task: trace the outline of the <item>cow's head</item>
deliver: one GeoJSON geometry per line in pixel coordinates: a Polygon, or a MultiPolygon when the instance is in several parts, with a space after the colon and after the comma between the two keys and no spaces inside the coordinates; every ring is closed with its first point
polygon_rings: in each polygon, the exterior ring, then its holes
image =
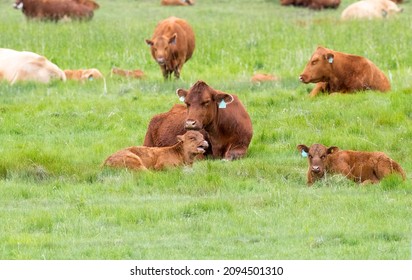
{"type": "Polygon", "coordinates": [[[187,117],[185,123],[185,129],[190,130],[199,130],[206,127],[210,124],[217,118],[217,114],[219,107],[222,108],[226,107],[226,104],[233,102],[233,96],[216,90],[212,88],[202,81],[198,81],[189,90],[179,89],[176,92],[180,99],[180,100],[185,102],[187,107],[187,117]]]}
{"type": "Polygon", "coordinates": [[[299,77],[299,80],[304,83],[309,83],[328,82],[328,78],[332,70],[334,63],[334,59],[335,59],[333,51],[322,47],[318,47],[310,59],[305,68],[299,77]]]}
{"type": "Polygon", "coordinates": [[[14,4],[13,5],[14,8],[17,9],[22,9],[24,4],[23,5],[23,0],[16,0],[14,4]]]}
{"type": "Polygon", "coordinates": [[[206,150],[209,146],[207,142],[204,138],[203,134],[198,131],[196,131],[190,130],[192,131],[188,131],[183,135],[181,135],[177,136],[178,143],[179,142],[183,142],[183,149],[186,157],[187,156],[194,156],[198,154],[202,154],[206,152],[206,150]]]}
{"type": "Polygon", "coordinates": [[[301,144],[296,147],[302,154],[302,156],[307,157],[309,164],[309,168],[308,172],[312,180],[308,180],[309,184],[325,176],[325,169],[327,165],[328,157],[339,150],[339,148],[334,146],[326,147],[321,144],[314,144],[308,148],[305,144],[301,144]]]}
{"type": "Polygon", "coordinates": [[[153,57],[159,65],[164,65],[170,59],[172,54],[170,46],[175,45],[176,43],[177,38],[177,34],[175,32],[173,35],[169,37],[163,35],[155,38],[151,40],[146,40],[146,42],[151,48],[151,52],[153,57]]]}

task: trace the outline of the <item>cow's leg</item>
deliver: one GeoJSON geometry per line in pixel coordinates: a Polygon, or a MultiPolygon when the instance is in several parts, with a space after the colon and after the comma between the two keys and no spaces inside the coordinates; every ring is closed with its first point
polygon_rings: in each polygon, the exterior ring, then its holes
{"type": "Polygon", "coordinates": [[[247,151],[247,147],[233,147],[229,146],[229,147],[227,150],[227,151],[224,156],[224,159],[229,160],[235,160],[244,157],[247,151]]]}
{"type": "Polygon", "coordinates": [[[119,151],[112,155],[108,158],[105,160],[104,165],[112,167],[125,168],[131,169],[134,170],[147,170],[142,161],[137,155],[127,150],[121,150],[123,151],[119,151]]]}
{"type": "Polygon", "coordinates": [[[319,82],[318,84],[317,82],[314,88],[310,93],[309,95],[310,97],[314,97],[319,94],[318,93],[326,91],[326,89],[327,83],[323,82],[319,82]]]}
{"type": "Polygon", "coordinates": [[[167,80],[169,77],[171,72],[167,69],[165,65],[161,65],[160,68],[161,66],[162,73],[165,80],[167,80]]]}

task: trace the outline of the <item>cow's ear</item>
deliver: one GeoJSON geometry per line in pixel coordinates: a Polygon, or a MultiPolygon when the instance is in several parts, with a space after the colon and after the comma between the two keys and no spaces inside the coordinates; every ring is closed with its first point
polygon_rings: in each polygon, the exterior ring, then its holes
{"type": "Polygon", "coordinates": [[[151,40],[146,39],[145,42],[146,40],[147,45],[152,46],[154,45],[154,42],[151,40]]]}
{"type": "Polygon", "coordinates": [[[232,95],[225,93],[219,92],[215,94],[214,98],[217,103],[221,103],[223,101],[227,104],[233,102],[234,99],[232,95]]]}
{"type": "Polygon", "coordinates": [[[176,43],[177,34],[175,32],[169,39],[169,44],[175,45],[176,43]]]}
{"type": "Polygon", "coordinates": [[[325,59],[329,62],[328,63],[332,64],[334,60],[334,56],[333,53],[328,53],[325,55],[325,59]]]}
{"type": "Polygon", "coordinates": [[[178,142],[180,142],[184,141],[184,135],[179,135],[176,137],[178,142]]]}
{"type": "Polygon", "coordinates": [[[338,150],[339,152],[339,148],[335,146],[332,146],[327,149],[327,154],[332,154],[337,152],[338,150]]]}
{"type": "Polygon", "coordinates": [[[303,151],[307,153],[308,153],[309,149],[306,145],[302,144],[298,145],[297,144],[297,149],[301,152],[303,151]]]}
{"type": "Polygon", "coordinates": [[[187,95],[188,91],[187,91],[183,89],[178,89],[177,88],[176,93],[178,96],[180,101],[183,102],[184,102],[187,95]]]}

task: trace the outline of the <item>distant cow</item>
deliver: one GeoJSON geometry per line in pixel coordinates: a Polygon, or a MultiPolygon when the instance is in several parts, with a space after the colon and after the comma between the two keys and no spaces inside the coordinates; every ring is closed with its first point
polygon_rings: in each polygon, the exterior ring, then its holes
{"type": "Polygon", "coordinates": [[[247,112],[237,96],[225,93],[212,88],[202,81],[197,81],[189,90],[179,89],[177,91],[178,96],[186,103],[187,109],[187,116],[184,124],[185,130],[199,130],[203,129],[208,133],[209,141],[211,144],[213,157],[231,160],[243,157],[246,153],[252,138],[253,132],[251,120],[247,112]]]}
{"type": "Polygon", "coordinates": [[[307,184],[311,185],[318,180],[325,177],[326,173],[336,174],[340,174],[358,183],[377,183],[386,176],[393,173],[397,173],[401,175],[404,180],[406,176],[405,173],[399,164],[390,158],[383,152],[367,152],[347,150],[341,150],[337,147],[326,147],[321,144],[314,144],[309,147],[303,144],[296,147],[303,155],[308,157],[309,167],[307,174],[307,184]]]}
{"type": "Polygon", "coordinates": [[[179,142],[174,145],[169,147],[156,147],[134,146],[117,152],[107,158],[103,165],[114,167],[126,168],[134,170],[142,170],[151,169],[160,170],[169,167],[184,165],[192,165],[196,156],[205,152],[209,144],[204,139],[202,134],[197,131],[188,131],[183,135],[177,136],[179,142]]]}
{"type": "Polygon", "coordinates": [[[139,79],[143,77],[144,76],[144,72],[138,69],[134,70],[126,70],[114,67],[113,67],[111,71],[112,74],[125,77],[139,79]]]}
{"type": "Polygon", "coordinates": [[[185,20],[174,17],[170,17],[158,23],[151,40],[146,40],[146,42],[151,48],[151,53],[156,62],[158,63],[162,71],[164,78],[167,79],[174,73],[175,78],[180,78],[181,71],[184,64],[187,61],[191,58],[195,48],[195,36],[193,31],[189,24],[185,20]]]}
{"type": "Polygon", "coordinates": [[[341,2],[341,0],[280,0],[281,5],[286,6],[292,5],[295,6],[307,7],[311,9],[318,10],[324,9],[327,8],[334,8],[332,9],[338,8],[341,2]]]}
{"type": "Polygon", "coordinates": [[[99,79],[103,78],[103,76],[101,72],[97,69],[93,68],[89,69],[87,69],[71,70],[68,69],[64,70],[64,71],[68,80],[76,80],[80,81],[91,80],[99,79]]]}
{"type": "Polygon", "coordinates": [[[37,54],[32,52],[22,51],[18,51],[10,49],[0,49],[0,80],[7,80],[11,85],[19,81],[33,81],[47,83],[54,79],[66,80],[66,74],[56,65],[43,56],[37,54]]]}
{"type": "Polygon", "coordinates": [[[18,9],[21,8],[26,18],[30,19],[34,19],[58,21],[63,19],[67,19],[90,20],[94,14],[94,10],[98,9],[99,5],[92,0],[41,0],[43,1],[35,0],[16,0],[14,7],[18,9]]]}
{"type": "Polygon", "coordinates": [[[393,1],[387,0],[365,0],[359,1],[354,3],[350,5],[344,10],[341,15],[341,19],[345,20],[356,19],[367,19],[386,18],[390,17],[394,15],[403,11],[403,9],[398,7],[393,1]]]}
{"type": "Polygon", "coordinates": [[[194,1],[192,0],[162,0],[161,3],[161,5],[170,6],[183,6],[194,5],[194,1]]]}
{"type": "Polygon", "coordinates": [[[278,77],[274,76],[275,75],[269,74],[257,73],[252,76],[251,81],[253,83],[258,83],[272,81],[277,81],[279,80],[278,77]]]}
{"type": "Polygon", "coordinates": [[[334,92],[347,93],[366,90],[375,90],[385,92],[390,90],[390,82],[383,72],[374,64],[369,60],[363,57],[335,51],[319,46],[313,54],[299,78],[302,83],[316,83],[315,88],[311,91],[310,96],[314,98],[319,92],[336,93],[334,92]]]}

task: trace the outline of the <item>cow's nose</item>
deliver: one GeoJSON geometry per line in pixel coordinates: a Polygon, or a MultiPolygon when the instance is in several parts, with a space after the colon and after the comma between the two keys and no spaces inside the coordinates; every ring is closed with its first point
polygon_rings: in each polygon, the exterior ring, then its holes
{"type": "Polygon", "coordinates": [[[160,64],[164,64],[165,63],[165,59],[162,57],[160,57],[155,60],[160,64]]]}
{"type": "Polygon", "coordinates": [[[191,129],[195,128],[196,124],[196,121],[194,120],[186,120],[185,127],[187,129],[191,129]]]}
{"type": "Polygon", "coordinates": [[[312,166],[312,172],[317,173],[321,172],[320,171],[320,167],[318,166],[312,166]]]}
{"type": "Polygon", "coordinates": [[[304,78],[303,76],[304,75],[300,75],[299,78],[299,79],[302,83],[304,78]]]}

